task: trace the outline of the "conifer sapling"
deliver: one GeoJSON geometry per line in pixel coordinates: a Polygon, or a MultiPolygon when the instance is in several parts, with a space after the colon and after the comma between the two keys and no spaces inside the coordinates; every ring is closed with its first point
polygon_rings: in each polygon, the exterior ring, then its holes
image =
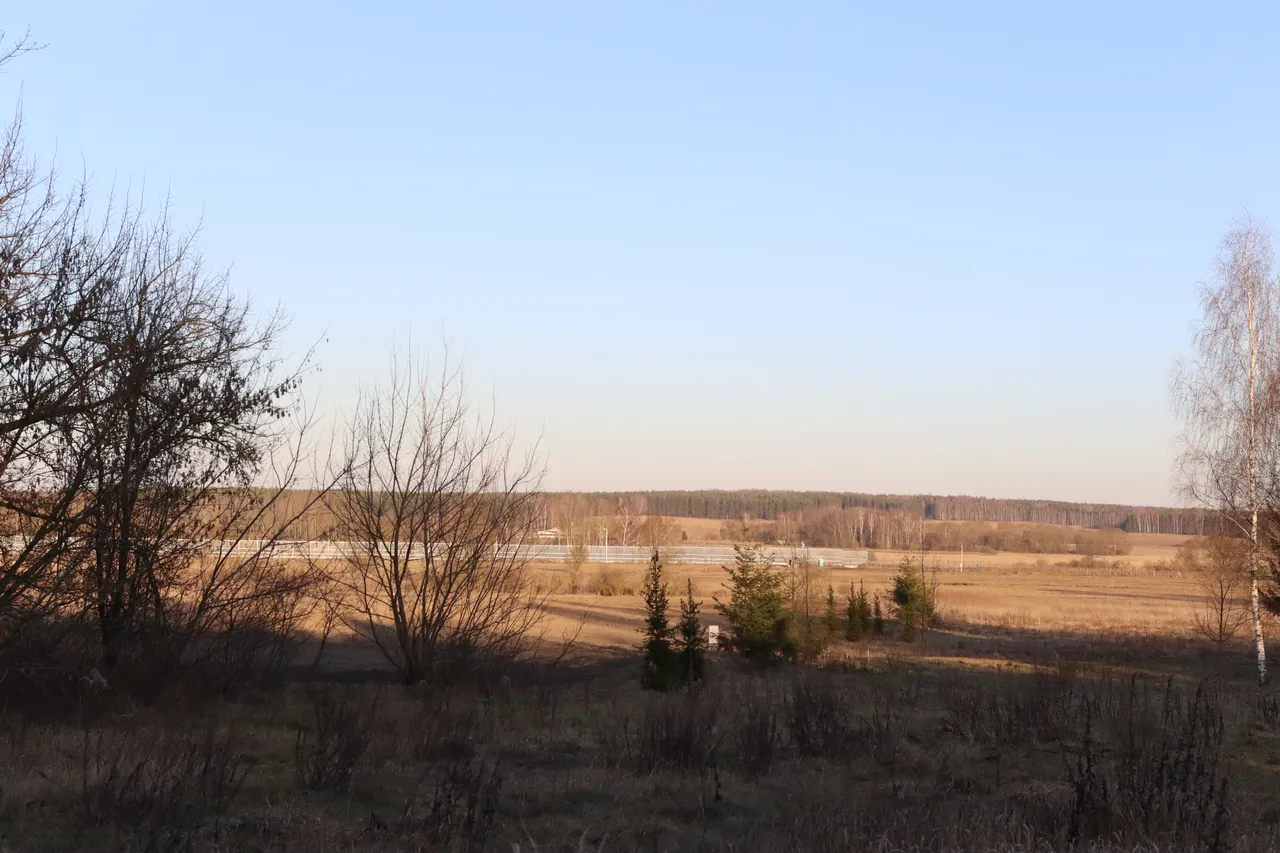
{"type": "Polygon", "coordinates": [[[851,582],[848,596],[847,611],[846,639],[850,641],[857,641],[865,638],[871,628],[872,610],[867,592],[864,585],[860,584],[856,593],[851,582]]]}
{"type": "Polygon", "coordinates": [[[825,641],[829,643],[835,641],[839,635],[839,619],[833,587],[829,584],[826,601],[826,607],[824,619],[824,626],[826,635],[825,641]]]}
{"type": "Polygon", "coordinates": [[[785,656],[790,645],[788,637],[790,617],[786,607],[787,579],[783,574],[774,570],[769,558],[759,546],[735,546],[735,564],[727,568],[731,593],[729,602],[717,601],[717,610],[729,621],[729,636],[725,641],[725,646],[748,658],[761,662],[780,660],[785,656]]]}
{"type": "Polygon", "coordinates": [[[680,676],[683,681],[690,683],[701,680],[704,674],[705,656],[708,644],[705,633],[699,619],[699,602],[694,599],[691,577],[687,582],[686,596],[681,603],[681,618],[677,631],[679,648],[680,676]]]}
{"type": "Polygon", "coordinates": [[[672,644],[674,633],[668,622],[668,588],[663,576],[663,569],[658,549],[654,547],[642,590],[646,613],[644,628],[644,669],[642,675],[642,684],[646,689],[668,690],[676,681],[676,662],[672,644]]]}

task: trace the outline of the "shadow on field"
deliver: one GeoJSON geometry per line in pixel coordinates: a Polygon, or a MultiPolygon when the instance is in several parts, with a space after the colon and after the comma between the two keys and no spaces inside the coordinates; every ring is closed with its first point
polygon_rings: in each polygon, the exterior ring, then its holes
{"type": "MultiPolygon", "coordinates": [[[[301,643],[293,662],[283,672],[284,680],[296,682],[322,682],[348,684],[395,684],[401,680],[395,668],[374,644],[364,639],[330,639],[322,648],[318,637],[311,636],[301,643]]],[[[631,656],[619,654],[617,650],[582,644],[573,646],[572,653],[557,661],[535,656],[520,661],[509,661],[487,665],[481,674],[486,681],[504,680],[513,686],[532,683],[568,683],[615,674],[633,666],[631,656]]]]}
{"type": "Polygon", "coordinates": [[[913,645],[889,637],[835,645],[820,666],[755,665],[722,652],[711,654],[703,684],[665,694],[641,689],[639,654],[604,654],[588,646],[574,659],[525,661],[492,668],[449,687],[402,686],[379,652],[367,643],[330,640],[321,656],[317,637],[304,643],[283,684],[169,705],[103,701],[100,712],[0,730],[0,822],[11,839],[45,839],[13,849],[364,851],[402,850],[693,851],[704,853],[899,851],[950,853],[1057,851],[1264,851],[1280,846],[1280,693],[1249,684],[1248,654],[1170,638],[1015,631],[951,621],[913,645]]]}
{"type": "Polygon", "coordinates": [[[1251,681],[1256,670],[1250,647],[1243,639],[1219,646],[1198,638],[1134,632],[1096,632],[1055,629],[1009,628],[948,619],[944,625],[930,630],[924,641],[916,646],[892,643],[906,652],[942,658],[951,657],[990,664],[1007,662],[1052,668],[1067,672],[1077,668],[1093,668],[1137,670],[1153,675],[1172,675],[1194,679],[1212,677],[1251,681]]]}

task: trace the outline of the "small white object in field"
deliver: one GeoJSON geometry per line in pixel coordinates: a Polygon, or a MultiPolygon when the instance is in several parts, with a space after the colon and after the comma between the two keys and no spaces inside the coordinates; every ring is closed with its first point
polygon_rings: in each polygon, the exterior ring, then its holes
{"type": "Polygon", "coordinates": [[[707,630],[708,646],[712,648],[718,647],[719,642],[720,626],[716,625],[710,625],[707,630]]]}

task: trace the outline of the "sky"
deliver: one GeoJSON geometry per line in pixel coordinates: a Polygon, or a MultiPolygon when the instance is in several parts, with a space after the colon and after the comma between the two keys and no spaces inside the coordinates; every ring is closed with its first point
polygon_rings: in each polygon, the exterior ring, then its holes
{"type": "Polygon", "coordinates": [[[792,488],[1169,504],[1178,424],[1168,402],[1172,362],[1187,351],[1197,318],[1196,284],[1208,276],[1221,235],[1243,214],[1280,222],[1278,7],[1208,4],[735,2],[568,3],[78,2],[7,0],[0,26],[46,45],[0,73],[0,110],[22,105],[27,146],[71,176],[87,175],[98,200],[114,190],[169,204],[178,223],[199,226],[203,255],[265,310],[281,303],[292,318],[285,345],[294,355],[319,342],[306,392],[321,412],[348,412],[359,387],[385,377],[392,346],[462,361],[472,393],[524,442],[539,441],[550,489],[792,488]]]}

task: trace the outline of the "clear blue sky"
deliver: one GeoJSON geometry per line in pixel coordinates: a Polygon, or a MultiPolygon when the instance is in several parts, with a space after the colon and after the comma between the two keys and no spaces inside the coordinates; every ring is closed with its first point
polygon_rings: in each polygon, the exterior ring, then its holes
{"type": "Polygon", "coordinates": [[[0,75],[0,104],[24,100],[29,143],[105,191],[112,183],[172,196],[179,221],[203,220],[204,253],[264,306],[282,300],[294,318],[290,341],[296,349],[327,332],[312,390],[330,410],[348,405],[358,382],[380,375],[393,336],[437,350],[443,336],[465,357],[473,387],[526,437],[541,434],[552,488],[813,488],[1168,503],[1176,422],[1167,403],[1171,361],[1187,347],[1196,311],[1194,283],[1206,275],[1221,233],[1244,211],[1280,222],[1278,14],[1269,5],[1099,4],[611,3],[118,3],[9,0],[0,25],[48,44],[0,75]]]}

